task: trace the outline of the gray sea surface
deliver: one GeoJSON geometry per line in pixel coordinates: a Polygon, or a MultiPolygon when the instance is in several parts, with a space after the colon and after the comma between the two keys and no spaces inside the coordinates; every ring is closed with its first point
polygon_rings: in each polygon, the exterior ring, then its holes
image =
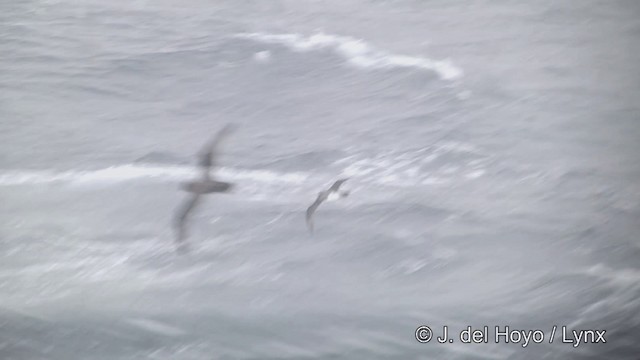
{"type": "Polygon", "coordinates": [[[244,1],[0,0],[0,360],[283,359],[640,359],[640,4],[634,1],[428,1],[408,0],[244,1]],[[195,152],[227,122],[238,126],[221,150],[216,177],[237,184],[232,193],[209,195],[191,218],[190,253],[177,254],[171,218],[185,195],[178,185],[197,174],[195,152]],[[350,196],[317,209],[315,235],[308,233],[303,214],[319,192],[345,175],[350,196]],[[542,342],[495,339],[495,327],[544,333],[542,342]],[[563,343],[573,330],[606,330],[606,343],[563,343]],[[467,344],[458,337],[468,327],[488,330],[487,343],[467,344]],[[418,343],[414,332],[423,324],[435,332],[430,343],[418,343]],[[436,342],[447,325],[452,343],[436,342]]]}

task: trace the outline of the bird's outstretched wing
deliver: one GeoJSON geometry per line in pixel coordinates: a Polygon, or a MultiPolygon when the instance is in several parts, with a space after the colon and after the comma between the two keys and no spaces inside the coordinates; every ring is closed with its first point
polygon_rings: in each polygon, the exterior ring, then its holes
{"type": "Polygon", "coordinates": [[[314,223],[313,216],[316,210],[319,206],[326,198],[327,197],[325,193],[321,192],[313,203],[310,205],[306,211],[306,222],[309,230],[311,234],[313,234],[314,228],[314,223]]]}
{"type": "Polygon", "coordinates": [[[206,143],[199,153],[199,161],[198,165],[201,167],[204,179],[206,180],[210,178],[210,169],[216,165],[216,157],[219,145],[232,131],[235,127],[231,124],[226,124],[210,141],[206,143]]]}
{"type": "Polygon", "coordinates": [[[176,242],[178,246],[182,246],[184,243],[184,239],[188,236],[186,226],[187,228],[187,223],[188,217],[192,210],[197,206],[201,199],[201,194],[193,194],[193,195],[183,202],[183,203],[176,213],[174,220],[174,225],[176,233],[176,242]]]}
{"type": "Polygon", "coordinates": [[[332,186],[329,188],[329,192],[337,192],[342,184],[348,180],[348,178],[343,178],[345,179],[340,179],[334,182],[332,186]]]}

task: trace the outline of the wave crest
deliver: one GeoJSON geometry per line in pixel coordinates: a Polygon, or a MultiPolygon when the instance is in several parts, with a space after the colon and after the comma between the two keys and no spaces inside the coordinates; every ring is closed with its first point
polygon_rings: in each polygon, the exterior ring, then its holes
{"type": "MultiPolygon", "coordinates": [[[[51,171],[47,170],[37,171],[10,171],[0,174],[0,185],[15,185],[38,184],[61,182],[92,183],[99,183],[103,182],[110,183],[142,179],[179,180],[188,179],[198,174],[200,170],[192,167],[168,166],[146,166],[129,164],[93,170],[51,171]]],[[[241,169],[221,168],[217,171],[223,178],[240,179],[249,179],[261,182],[272,182],[301,183],[308,177],[304,173],[276,173],[265,170],[253,170],[241,169]]]]}
{"type": "Polygon", "coordinates": [[[377,49],[363,40],[345,36],[331,35],[320,32],[307,37],[297,34],[242,33],[234,35],[238,38],[247,39],[263,43],[283,45],[295,51],[305,52],[326,49],[330,49],[345,59],[349,63],[357,67],[377,69],[392,68],[411,68],[436,72],[442,79],[449,80],[458,79],[463,75],[463,71],[448,60],[433,60],[428,58],[394,54],[377,49]]]}

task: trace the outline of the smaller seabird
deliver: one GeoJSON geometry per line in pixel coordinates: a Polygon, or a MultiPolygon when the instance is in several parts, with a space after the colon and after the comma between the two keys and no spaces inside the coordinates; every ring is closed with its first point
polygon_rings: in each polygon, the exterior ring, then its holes
{"type": "Polygon", "coordinates": [[[216,165],[216,152],[219,145],[224,139],[233,129],[232,124],[227,124],[206,144],[198,154],[199,158],[198,164],[202,171],[202,174],[200,179],[183,183],[181,188],[186,191],[192,194],[183,204],[176,213],[174,221],[174,226],[176,230],[176,241],[179,250],[184,250],[184,240],[187,236],[186,228],[188,217],[195,207],[199,204],[202,199],[202,195],[217,192],[229,192],[234,185],[231,183],[214,180],[210,173],[212,168],[216,165]]]}
{"type": "Polygon", "coordinates": [[[314,202],[310,205],[306,211],[306,219],[307,225],[311,234],[313,234],[314,229],[314,225],[313,216],[316,210],[320,205],[324,201],[332,198],[337,195],[339,197],[345,197],[349,195],[349,191],[340,191],[339,188],[349,178],[346,178],[335,181],[330,188],[324,191],[319,192],[318,196],[314,202]]]}

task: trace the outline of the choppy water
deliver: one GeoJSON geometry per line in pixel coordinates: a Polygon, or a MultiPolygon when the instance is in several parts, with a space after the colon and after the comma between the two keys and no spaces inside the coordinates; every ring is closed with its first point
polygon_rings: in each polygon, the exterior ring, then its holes
{"type": "Polygon", "coordinates": [[[0,350],[1,359],[434,359],[637,359],[640,354],[640,207],[639,114],[639,6],[630,1],[534,2],[494,1],[231,1],[5,1],[0,3],[0,350]],[[234,193],[210,197],[193,218],[192,254],[176,256],[169,219],[183,196],[177,185],[195,174],[192,154],[227,121],[240,125],[223,150],[219,177],[237,184],[234,193]],[[462,344],[417,343],[413,331],[424,323],[439,331],[446,324],[454,336],[467,326],[543,330],[548,337],[553,324],[574,329],[606,329],[606,344],[562,345],[558,334],[553,344],[462,344]],[[304,211],[320,190],[346,174],[351,196],[318,209],[314,238],[305,229],[304,211]]]}

